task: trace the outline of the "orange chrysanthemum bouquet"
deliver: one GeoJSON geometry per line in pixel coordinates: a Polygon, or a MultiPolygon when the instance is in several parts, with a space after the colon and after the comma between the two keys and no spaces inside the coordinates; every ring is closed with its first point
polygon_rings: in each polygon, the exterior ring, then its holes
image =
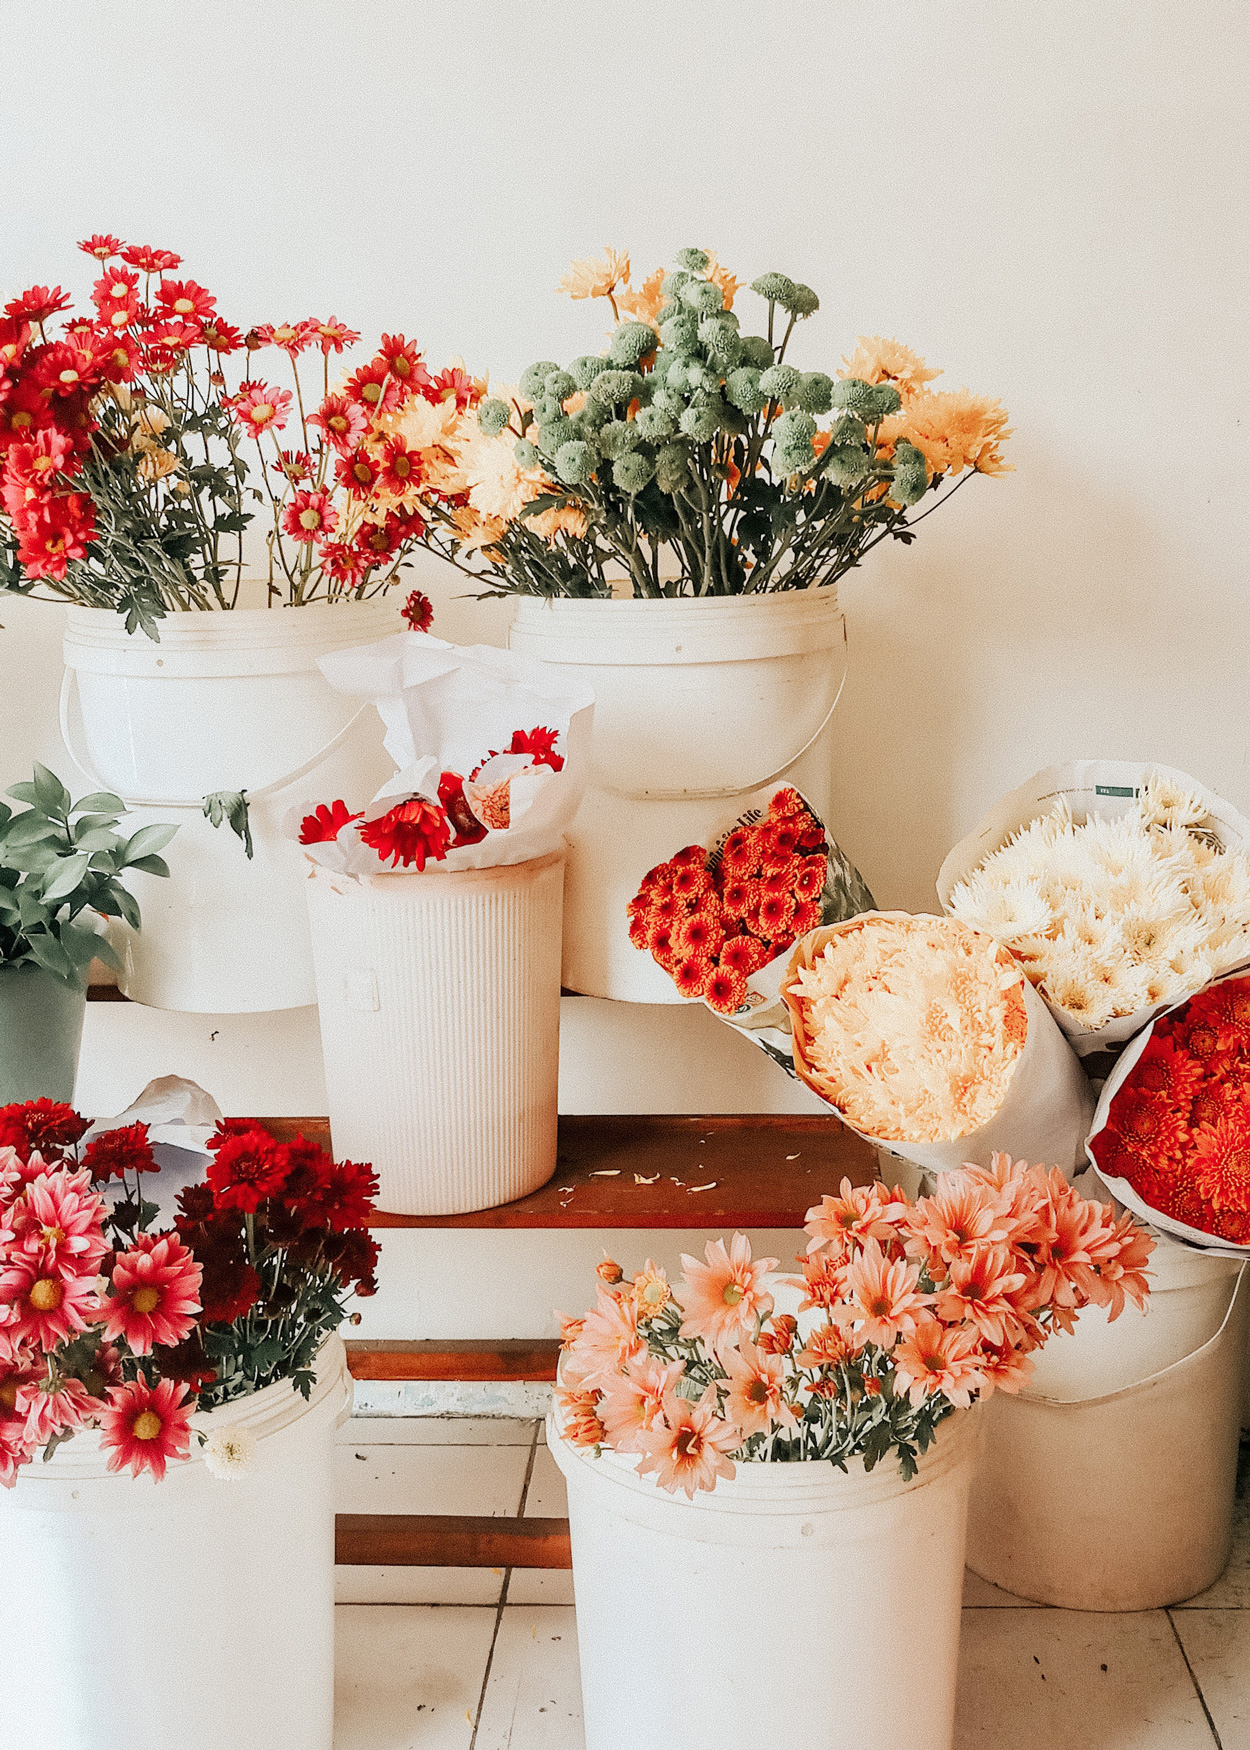
{"type": "Polygon", "coordinates": [[[912,1202],[899,1190],[849,1184],[807,1213],[808,1250],[798,1279],[773,1278],[776,1259],[753,1259],[746,1236],[708,1243],[704,1261],[683,1255],[684,1277],[677,1287],[650,1261],[631,1279],[605,1258],[595,1307],[582,1319],[566,1319],[556,1413],[561,1433],[575,1445],[638,1455],[638,1469],[664,1489],[693,1496],[734,1475],[735,1462],[827,1460],[843,1469],[857,1457],[868,1471],[893,1451],[907,1479],[945,1417],[996,1391],[1018,1392],[1031,1374],[1030,1356],[1055,1332],[1071,1332],[1080,1309],[1092,1303],[1116,1319],[1128,1300],[1145,1311],[1151,1238],[1131,1220],[1073,1192],[1062,1173],[995,1155],[989,1165],[942,1175],[935,1195],[912,1202]]]}

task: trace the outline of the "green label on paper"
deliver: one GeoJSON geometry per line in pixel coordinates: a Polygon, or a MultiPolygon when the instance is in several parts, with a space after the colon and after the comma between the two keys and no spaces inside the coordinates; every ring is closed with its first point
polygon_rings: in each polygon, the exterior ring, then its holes
{"type": "Polygon", "coordinates": [[[1134,787],[1102,785],[1095,785],[1095,794],[1100,796],[1135,799],[1139,791],[1134,787]]]}

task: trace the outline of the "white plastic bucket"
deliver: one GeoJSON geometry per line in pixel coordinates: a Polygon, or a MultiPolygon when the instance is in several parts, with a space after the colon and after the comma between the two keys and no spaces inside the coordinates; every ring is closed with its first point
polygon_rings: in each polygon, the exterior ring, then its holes
{"type": "Polygon", "coordinates": [[[761,596],[600,601],[522,599],[510,632],[510,648],[577,672],[595,691],[595,718],[590,783],[571,831],[566,891],[563,980],[566,987],[594,996],[653,1003],[681,1002],[667,973],[628,942],[626,907],[647,870],[688,843],[702,842],[743,799],[786,775],[823,807],[829,785],[816,751],[838,699],[845,674],[844,626],[833,586],[761,596]]]}
{"type": "Polygon", "coordinates": [[[144,917],[140,934],[118,924],[110,932],[125,961],[120,987],[133,1000],[159,1008],[206,1013],[256,1012],[310,1005],[315,999],[306,914],[298,892],[304,858],[281,831],[281,819],[293,807],[342,797],[356,804],[373,794],[393,768],[382,750],[382,725],[370,705],[357,710],[320,675],[315,658],[332,649],[375,641],[398,625],[394,603],[376,601],[170,614],[160,622],[160,642],[125,632],[123,619],[109,609],[69,609],[60,721],[68,750],[94,787],[113,790],[129,804],[128,831],[165,819],[181,829],[166,853],[172,878],[130,877],[144,917]],[[247,791],[255,855],[250,862],[230,827],[213,828],[202,816],[203,797],[222,789],[247,791]]]}
{"type": "Polygon", "coordinates": [[[1082,1312],[1073,1336],[1055,1336],[1038,1357],[1035,1378],[1019,1396],[996,1394],[986,1407],[986,1431],[970,1506],[968,1565],[984,1579],[1020,1597],[1066,1608],[1122,1612],[1160,1608],[1200,1594],[1220,1576],[1230,1554],[1239,1438],[1241,1383],[1250,1298],[1238,1261],[1197,1254],[1163,1240],[1150,1261],[1155,1274],[1147,1317],[1128,1307],[1113,1324],[1094,1307],[1082,1312]]]}
{"type": "Polygon", "coordinates": [[[958,1657],[967,1495],[975,1458],[980,1410],[950,1415],[911,1483],[903,1483],[890,1454],[869,1474],[854,1459],[844,1475],[827,1462],[739,1464],[735,1478],[692,1500],[662,1492],[626,1455],[575,1448],[548,1422],[548,1445],[567,1480],[586,1750],[636,1750],[640,1741],[681,1750],[723,1750],[727,1735],[737,1744],[772,1744],[793,1733],[799,1691],[833,1669],[845,1676],[824,1704],[805,1707],[801,1736],[809,1750],[892,1750],[912,1743],[950,1750],[958,1657]]]}
{"type": "Polygon", "coordinates": [[[533,1192],[550,1178],[556,1166],[563,852],[556,852],[515,865],[452,872],[388,873],[360,882],[308,862],[308,895],[331,1131],[336,1157],[370,1160],[380,1176],[379,1207],[398,1214],[454,1214],[494,1207],[533,1192]]]}
{"type": "Polygon", "coordinates": [[[3,1742],[69,1750],[232,1750],[331,1750],[333,1718],[334,1429],[349,1411],[351,1392],[343,1346],[336,1337],[323,1349],[311,1398],[307,1404],[288,1380],[194,1420],[197,1427],[243,1426],[258,1442],[250,1471],[238,1480],[222,1481],[208,1473],[193,1436],[190,1461],[170,1463],[164,1482],[108,1472],[97,1433],[78,1434],[45,1465],[37,1459],[19,1472],[16,1488],[0,1493],[0,1629],[11,1675],[3,1704],[3,1742]]]}

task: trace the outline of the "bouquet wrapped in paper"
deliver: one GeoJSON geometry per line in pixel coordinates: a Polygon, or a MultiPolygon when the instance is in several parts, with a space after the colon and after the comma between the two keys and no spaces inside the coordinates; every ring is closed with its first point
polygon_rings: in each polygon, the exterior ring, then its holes
{"type": "Polygon", "coordinates": [[[562,672],[516,654],[485,646],[459,647],[414,630],[365,646],[337,651],[318,660],[335,689],[373,702],[386,725],[385,747],[399,769],[376,795],[354,811],[342,798],[319,805],[314,813],[287,822],[315,864],[365,882],[395,871],[482,869],[521,863],[556,851],[582,797],[593,710],[591,690],[562,672]]]}
{"type": "Polygon", "coordinates": [[[1045,769],[1000,802],[970,835],[952,849],[938,876],[938,895],[945,911],[1007,945],[1079,1054],[1125,1044],[1164,1011],[1250,958],[1250,823],[1228,804],[1182,772],[1138,762],[1082,761],[1045,769]]]}
{"type": "Polygon", "coordinates": [[[950,920],[875,912],[871,894],[805,799],[788,787],[731,825],[708,847],[690,846],[649,874],[631,907],[631,938],[666,967],[682,994],[701,999],[832,1105],[849,1126],[874,1143],[933,1172],[990,1159],[995,1150],[1014,1149],[1070,1170],[1080,1159],[1094,1104],[1090,1084],[1061,1032],[1008,953],[988,938],[950,920]]]}

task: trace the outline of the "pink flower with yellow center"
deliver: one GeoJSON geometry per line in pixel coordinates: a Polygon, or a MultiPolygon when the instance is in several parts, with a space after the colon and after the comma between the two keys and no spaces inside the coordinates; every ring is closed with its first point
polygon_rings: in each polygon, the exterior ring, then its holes
{"type": "Polygon", "coordinates": [[[147,1471],[158,1481],[164,1478],[168,1460],[189,1457],[190,1421],[194,1403],[187,1403],[188,1385],[162,1379],[153,1389],[142,1379],[112,1388],[101,1422],[103,1448],[110,1453],[108,1470],[121,1471],[128,1466],[135,1478],[147,1471]]]}
{"type": "Polygon", "coordinates": [[[698,1404],[670,1393],[664,1402],[663,1416],[638,1438],[643,1457],[638,1474],[654,1474],[658,1486],[672,1493],[683,1490],[691,1500],[699,1490],[712,1490],[719,1478],[732,1479],[737,1472],[728,1455],[742,1443],[739,1431],[715,1413],[716,1387],[709,1387],[698,1404]]]}
{"type": "Polygon", "coordinates": [[[721,1360],[730,1381],[726,1404],[727,1419],[746,1437],[769,1432],[774,1426],[793,1427],[797,1419],[795,1412],[784,1397],[785,1367],[781,1356],[763,1352],[753,1343],[744,1338],[738,1346],[725,1351],[721,1360]]]}
{"type": "Polygon", "coordinates": [[[174,1347],[188,1335],[201,1308],[200,1291],[203,1271],[190,1252],[174,1234],[156,1236],[142,1234],[133,1249],[120,1255],[113,1271],[111,1292],[104,1302],[104,1336],[109,1342],[123,1337],[135,1355],[149,1354],[155,1344],[174,1347]]]}
{"type": "Polygon", "coordinates": [[[44,1266],[39,1260],[18,1258],[0,1270],[0,1319],[10,1341],[37,1346],[47,1353],[85,1330],[97,1315],[96,1276],[94,1264],[85,1273],[77,1274],[65,1265],[44,1266]]]}
{"type": "Polygon", "coordinates": [[[1001,1344],[1014,1340],[1020,1330],[1014,1298],[1028,1281],[1026,1273],[1013,1267],[1013,1257],[1005,1245],[983,1244],[975,1248],[971,1257],[959,1257],[951,1264],[948,1284],[937,1297],[935,1310],[940,1318],[950,1323],[969,1323],[988,1342],[1001,1344]]]}
{"type": "Polygon", "coordinates": [[[967,1409],[983,1383],[981,1371],[982,1354],[975,1331],[962,1327],[945,1326],[931,1315],[926,1314],[916,1322],[912,1331],[893,1351],[891,1358],[895,1371],[896,1391],[906,1392],[913,1407],[919,1407],[929,1395],[940,1393],[958,1408],[967,1409]]]}
{"type": "Polygon", "coordinates": [[[861,1345],[869,1343],[889,1350],[900,1334],[910,1332],[930,1298],[918,1291],[919,1266],[890,1258],[875,1239],[868,1239],[846,1268],[846,1305],[832,1309],[832,1317],[840,1324],[855,1326],[854,1340],[861,1345]]]}
{"type": "Polygon", "coordinates": [[[572,1346],[571,1354],[587,1379],[602,1384],[630,1363],[643,1359],[648,1351],[638,1328],[638,1312],[632,1294],[619,1295],[602,1286],[597,1291],[596,1306],[586,1315],[581,1332],[572,1346]]]}
{"type": "Polygon", "coordinates": [[[597,1411],[613,1449],[627,1452],[642,1451],[641,1437],[650,1431],[662,1414],[665,1397],[672,1392],[685,1371],[681,1362],[665,1363],[648,1355],[640,1360],[628,1363],[620,1373],[601,1376],[602,1398],[597,1411]]]}
{"type": "Polygon", "coordinates": [[[889,1190],[879,1182],[866,1186],[853,1186],[848,1178],[843,1178],[838,1196],[823,1195],[820,1203],[807,1211],[805,1231],[809,1236],[808,1254],[828,1253],[835,1262],[848,1257],[852,1244],[871,1238],[888,1243],[906,1220],[910,1208],[902,1191],[889,1190]]]}
{"type": "Polygon", "coordinates": [[[752,1336],[759,1320],[773,1311],[773,1296],[764,1288],[764,1279],[779,1261],[771,1257],[752,1261],[750,1244],[745,1234],[735,1234],[728,1250],[723,1240],[707,1242],[704,1263],[687,1254],[682,1255],[685,1291],[681,1301],[685,1315],[680,1335],[701,1337],[717,1351],[735,1338],[752,1336]]]}
{"type": "Polygon", "coordinates": [[[33,1180],[10,1212],[16,1248],[21,1254],[38,1262],[47,1271],[66,1269],[79,1274],[93,1268],[108,1249],[102,1228],[103,1200],[91,1190],[89,1175],[85,1172],[55,1171],[33,1180]]]}
{"type": "Polygon", "coordinates": [[[329,494],[322,490],[299,490],[294,493],[283,514],[282,523],[284,531],[298,543],[320,542],[330,535],[337,526],[338,518],[329,494]]]}
{"type": "Polygon", "coordinates": [[[279,430],[285,425],[292,398],[290,392],[259,383],[249,383],[233,400],[232,411],[236,420],[257,439],[268,429],[279,430]]]}

